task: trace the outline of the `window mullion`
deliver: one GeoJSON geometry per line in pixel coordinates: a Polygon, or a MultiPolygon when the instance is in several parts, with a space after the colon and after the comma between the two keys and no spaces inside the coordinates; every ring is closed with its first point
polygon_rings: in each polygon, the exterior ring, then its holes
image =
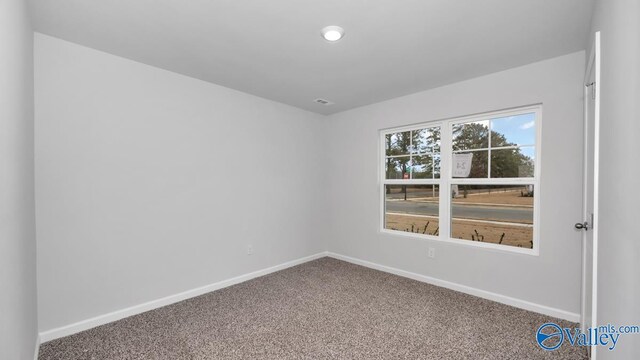
{"type": "Polygon", "coordinates": [[[490,180],[491,176],[491,163],[492,143],[492,121],[493,120],[489,119],[488,124],[489,124],[488,129],[489,129],[488,136],[488,153],[487,151],[488,164],[487,175],[490,180]]]}
{"type": "Polygon", "coordinates": [[[413,147],[413,134],[414,130],[410,130],[409,133],[410,140],[409,147],[409,153],[410,157],[409,158],[409,179],[413,179],[413,158],[414,154],[413,147]]]}
{"type": "Polygon", "coordinates": [[[445,122],[441,128],[440,167],[440,171],[442,183],[440,188],[439,219],[439,224],[440,230],[439,237],[442,239],[448,239],[450,236],[451,214],[449,210],[451,199],[451,188],[450,181],[452,173],[451,167],[452,165],[452,124],[449,122],[445,122]]]}

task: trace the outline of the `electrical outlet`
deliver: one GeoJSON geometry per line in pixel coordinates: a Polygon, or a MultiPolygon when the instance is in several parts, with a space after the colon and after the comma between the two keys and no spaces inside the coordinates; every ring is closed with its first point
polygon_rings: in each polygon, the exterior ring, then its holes
{"type": "Polygon", "coordinates": [[[435,248],[431,247],[429,247],[428,250],[428,257],[431,258],[435,258],[435,248]]]}
{"type": "Polygon", "coordinates": [[[254,252],[253,246],[250,244],[248,245],[247,246],[247,255],[252,255],[254,252]]]}

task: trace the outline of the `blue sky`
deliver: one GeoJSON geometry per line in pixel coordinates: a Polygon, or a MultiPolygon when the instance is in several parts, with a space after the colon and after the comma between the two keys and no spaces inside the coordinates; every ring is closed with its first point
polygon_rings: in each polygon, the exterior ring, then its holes
{"type": "Polygon", "coordinates": [[[535,136],[536,132],[535,127],[535,113],[528,113],[530,114],[525,114],[500,118],[491,119],[492,124],[491,125],[493,131],[503,134],[507,139],[507,141],[521,145],[535,145],[535,136]]]}

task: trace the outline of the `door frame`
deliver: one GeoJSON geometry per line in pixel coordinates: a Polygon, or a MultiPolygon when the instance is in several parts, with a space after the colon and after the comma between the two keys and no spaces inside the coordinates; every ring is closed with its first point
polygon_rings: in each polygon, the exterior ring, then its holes
{"type": "MultiPolygon", "coordinates": [[[[593,44],[586,68],[584,83],[584,135],[583,184],[583,221],[589,221],[590,216],[587,206],[588,191],[587,187],[588,159],[588,135],[589,128],[588,123],[589,115],[588,96],[590,96],[589,76],[594,70],[594,86],[595,95],[594,99],[593,154],[593,223],[589,225],[593,238],[592,280],[591,289],[591,309],[586,309],[586,248],[587,232],[583,231],[583,263],[581,305],[581,326],[583,330],[597,326],[597,314],[598,244],[598,225],[599,189],[599,164],[600,122],[600,94],[601,54],[600,31],[595,33],[593,44]],[[591,324],[585,324],[586,314],[591,312],[591,324]]],[[[596,360],[596,346],[591,347],[591,358],[596,360]]]]}

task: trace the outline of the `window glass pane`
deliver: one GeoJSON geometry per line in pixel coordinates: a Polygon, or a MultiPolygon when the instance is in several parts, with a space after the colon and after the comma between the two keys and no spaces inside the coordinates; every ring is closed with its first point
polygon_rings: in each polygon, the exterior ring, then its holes
{"type": "Polygon", "coordinates": [[[452,158],[453,178],[488,178],[488,150],[482,150],[480,151],[466,152],[454,153],[452,158]]]}
{"type": "Polygon", "coordinates": [[[491,150],[491,178],[504,178],[511,177],[515,178],[524,177],[534,177],[534,155],[535,151],[534,147],[524,147],[520,148],[508,149],[491,150]]]}
{"type": "Polygon", "coordinates": [[[402,132],[388,134],[385,135],[385,148],[386,156],[407,155],[410,153],[411,138],[410,131],[402,132]]]}
{"type": "Polygon", "coordinates": [[[435,179],[440,178],[440,155],[422,155],[420,156],[412,156],[412,179],[435,179]]]}
{"type": "Polygon", "coordinates": [[[473,149],[488,148],[488,143],[489,121],[479,121],[453,125],[452,130],[452,142],[453,150],[466,150],[473,149]]]}
{"type": "Polygon", "coordinates": [[[409,179],[410,175],[409,171],[410,163],[410,156],[403,156],[399,157],[387,157],[385,160],[385,179],[409,179]]]}
{"type": "Polygon", "coordinates": [[[433,128],[428,128],[416,130],[413,131],[413,143],[415,151],[420,154],[425,153],[440,153],[440,127],[431,127],[433,128]]]}
{"type": "Polygon", "coordinates": [[[493,119],[491,121],[491,146],[492,148],[504,146],[527,145],[535,145],[535,125],[535,113],[528,113],[519,115],[493,119]]]}
{"type": "Polygon", "coordinates": [[[533,248],[533,223],[534,185],[452,185],[451,236],[453,238],[527,248],[533,248]]]}
{"type": "Polygon", "coordinates": [[[438,235],[439,229],[438,217],[439,213],[439,185],[385,185],[385,229],[431,235],[438,235]]]}

